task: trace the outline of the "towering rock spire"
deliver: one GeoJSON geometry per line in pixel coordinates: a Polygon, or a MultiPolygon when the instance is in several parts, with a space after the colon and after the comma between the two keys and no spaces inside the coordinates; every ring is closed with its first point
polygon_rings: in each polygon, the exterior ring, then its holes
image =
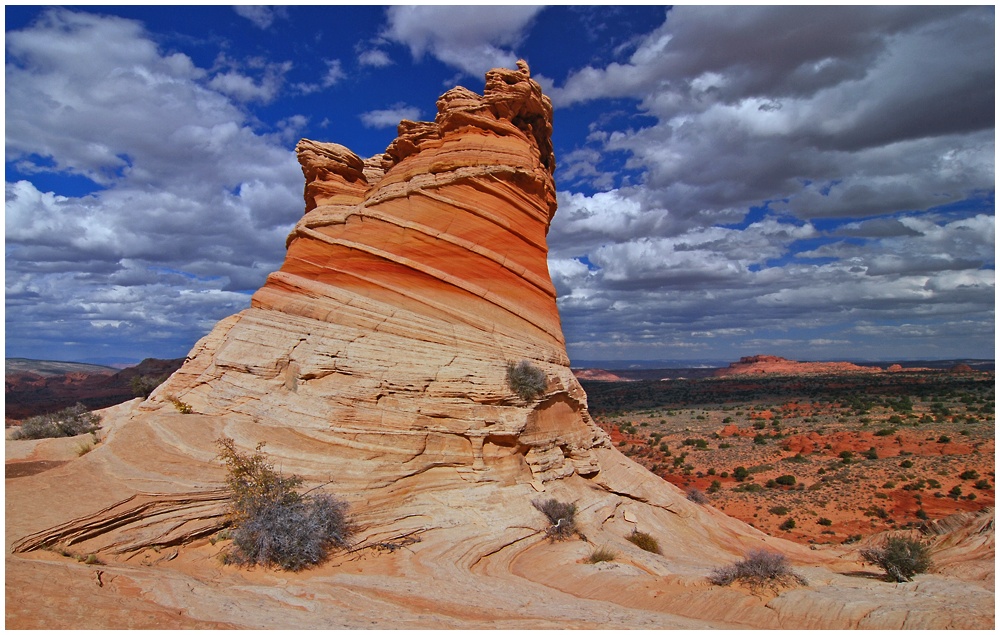
{"type": "Polygon", "coordinates": [[[517,70],[495,69],[488,72],[483,96],[458,86],[440,97],[434,122],[403,121],[385,153],[363,160],[343,146],[302,139],[296,148],[305,179],[305,214],[288,237],[286,261],[253,297],[250,309],[220,323],[192,352],[187,365],[154,395],[153,404],[170,394],[205,414],[246,414],[261,425],[308,430],[329,440],[342,466],[360,478],[396,479],[438,463],[466,467],[481,477],[539,484],[574,473],[591,474],[600,469],[591,449],[609,442],[587,414],[585,396],[569,369],[554,290],[547,268],[546,234],[556,208],[551,127],[552,106],[522,61],[517,70]],[[522,402],[505,383],[506,363],[527,360],[544,371],[548,387],[536,400],[522,402]]]}

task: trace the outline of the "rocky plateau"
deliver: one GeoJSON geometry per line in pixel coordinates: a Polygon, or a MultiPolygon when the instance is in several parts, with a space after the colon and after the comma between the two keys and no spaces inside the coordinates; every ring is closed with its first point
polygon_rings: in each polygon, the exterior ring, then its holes
{"type": "Polygon", "coordinates": [[[78,457],[75,438],[7,442],[7,465],[44,465],[6,482],[6,627],[11,628],[831,628],[994,628],[993,513],[956,519],[934,538],[935,559],[946,564],[908,584],[888,584],[848,546],[809,547],[769,536],[708,506],[690,502],[682,491],[621,454],[588,413],[587,396],[570,369],[546,258],[548,227],[556,210],[551,104],[521,61],[516,70],[492,69],[482,95],[459,86],[440,96],[434,122],[403,122],[385,153],[365,160],[340,145],[303,140],[296,147],[305,179],[305,214],[288,237],[286,261],[253,296],[251,307],[218,323],[153,395],[105,409],[100,444],[78,457]],[[351,546],[317,567],[298,573],[221,564],[227,493],[215,443],[223,434],[248,450],[260,443],[284,473],[295,474],[348,502],[356,531],[351,546]],[[756,547],[784,553],[808,585],[763,593],[709,584],[707,574],[756,547]],[[552,543],[544,533],[548,523],[531,502],[551,498],[576,504],[581,538],[552,543]],[[505,364],[526,359],[546,373],[547,385],[539,397],[523,401],[505,383],[505,364]],[[636,529],[657,537],[663,555],[642,551],[625,538],[636,529]],[[586,558],[598,546],[616,551],[615,561],[589,565],[586,558]]]}

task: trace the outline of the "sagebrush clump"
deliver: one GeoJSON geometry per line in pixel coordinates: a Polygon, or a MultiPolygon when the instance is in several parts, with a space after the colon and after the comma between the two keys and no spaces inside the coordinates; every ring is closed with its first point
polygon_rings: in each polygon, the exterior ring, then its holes
{"type": "Polygon", "coordinates": [[[783,587],[807,584],[806,580],[793,572],[784,554],[757,549],[749,551],[743,559],[733,564],[715,569],[709,576],[709,581],[713,584],[726,587],[737,580],[755,592],[767,588],[776,592],[783,587]]]}
{"type": "Polygon", "coordinates": [[[303,484],[299,476],[284,476],[276,471],[262,451],[263,443],[259,444],[251,455],[237,451],[234,440],[224,437],[217,442],[220,449],[219,457],[228,468],[226,481],[231,491],[229,517],[231,528],[232,548],[226,555],[226,560],[237,564],[273,566],[294,571],[317,564],[325,559],[331,549],[346,547],[351,530],[346,504],[325,493],[301,494],[296,490],[303,484]]]}
{"type": "Polygon", "coordinates": [[[897,582],[903,582],[912,581],[914,574],[926,572],[931,565],[931,558],[927,547],[918,541],[904,538],[890,537],[882,547],[863,548],[860,553],[862,559],[883,569],[887,580],[897,582]]]}
{"type": "Polygon", "coordinates": [[[533,501],[533,506],[544,514],[552,525],[546,529],[546,535],[555,540],[562,540],[571,537],[576,531],[575,521],[576,505],[572,503],[564,503],[552,498],[544,501],[533,501]]]}
{"type": "Polygon", "coordinates": [[[91,412],[80,402],[73,406],[54,413],[40,415],[28,418],[21,425],[12,435],[11,439],[34,439],[64,437],[70,437],[92,432],[100,428],[101,417],[91,412]]]}
{"type": "Polygon", "coordinates": [[[527,360],[523,360],[517,363],[509,361],[506,367],[506,380],[509,388],[524,401],[529,401],[546,391],[547,379],[543,371],[532,364],[527,360]]]}

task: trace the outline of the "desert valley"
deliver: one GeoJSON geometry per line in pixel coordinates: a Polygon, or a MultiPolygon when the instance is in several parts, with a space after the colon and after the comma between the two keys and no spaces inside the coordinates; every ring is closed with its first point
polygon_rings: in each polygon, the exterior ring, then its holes
{"type": "Polygon", "coordinates": [[[305,214],[288,238],[286,261],[253,296],[250,308],[224,319],[177,365],[152,359],[133,371],[7,367],[5,626],[9,628],[515,628],[994,629],[995,388],[993,367],[907,368],[802,363],[771,356],[748,357],[699,377],[628,378],[614,369],[571,369],[546,260],[546,235],[556,207],[551,104],[523,61],[514,69],[490,70],[483,95],[458,87],[440,96],[434,122],[403,121],[386,152],[364,160],[338,144],[302,140],[296,149],[305,180],[305,214]],[[301,569],[234,562],[233,474],[219,458],[226,439],[241,452],[259,452],[282,476],[297,475],[306,493],[321,492],[344,504],[349,532],[329,555],[301,569]],[[100,427],[80,436],[13,439],[40,402],[62,407],[89,398],[98,410],[100,427]],[[931,565],[895,582],[865,555],[890,537],[920,543],[931,565]],[[762,583],[721,574],[764,553],[788,566],[762,583]],[[125,389],[149,389],[131,399],[125,389]]]}

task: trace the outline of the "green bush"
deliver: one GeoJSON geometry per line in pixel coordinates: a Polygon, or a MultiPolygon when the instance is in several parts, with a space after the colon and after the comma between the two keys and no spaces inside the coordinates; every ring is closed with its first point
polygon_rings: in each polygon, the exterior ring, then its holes
{"type": "Polygon", "coordinates": [[[831,519],[823,517],[821,517],[817,520],[817,524],[821,525],[822,526],[830,526],[833,524],[831,519]]]}
{"type": "Polygon", "coordinates": [[[532,364],[527,359],[517,363],[507,361],[506,372],[506,380],[509,388],[524,401],[530,401],[546,391],[547,380],[543,371],[532,364]]]}
{"type": "Polygon", "coordinates": [[[78,403],[73,406],[54,413],[40,415],[28,418],[21,425],[12,435],[11,439],[33,439],[67,437],[75,436],[96,431],[100,428],[100,416],[88,411],[84,404],[78,403]]]}
{"type": "Polygon", "coordinates": [[[776,478],[775,481],[778,485],[790,486],[794,486],[796,483],[796,478],[792,475],[783,475],[776,478]]]}
{"type": "Polygon", "coordinates": [[[742,481],[746,479],[749,475],[749,470],[743,466],[739,466],[734,469],[733,476],[737,481],[742,481]]]}
{"type": "Polygon", "coordinates": [[[576,532],[575,521],[576,505],[572,503],[564,503],[554,499],[549,499],[544,501],[537,500],[532,502],[533,506],[545,515],[551,524],[546,530],[546,535],[553,540],[563,540],[568,538],[576,532]]]}
{"type": "Polygon", "coordinates": [[[226,561],[238,564],[273,566],[295,571],[317,564],[325,559],[331,549],[346,547],[351,530],[346,504],[325,493],[302,495],[296,489],[303,483],[299,476],[286,477],[276,472],[262,451],[263,443],[259,443],[252,455],[237,451],[234,440],[223,437],[217,443],[220,449],[219,457],[228,469],[226,482],[230,490],[229,521],[231,525],[232,550],[226,554],[226,561]]]}
{"type": "Polygon", "coordinates": [[[862,549],[861,556],[865,561],[880,567],[885,573],[887,580],[897,582],[904,582],[911,581],[914,575],[925,571],[931,566],[931,560],[927,547],[918,541],[904,538],[890,537],[884,546],[862,549]]]}
{"type": "Polygon", "coordinates": [[[789,518],[779,525],[779,529],[786,531],[793,529],[796,525],[794,519],[789,518]]]}
{"type": "Polygon", "coordinates": [[[967,470],[962,472],[959,476],[960,479],[965,480],[974,480],[980,477],[978,472],[974,470],[967,470]]]}
{"type": "Polygon", "coordinates": [[[730,565],[715,569],[709,576],[709,581],[713,584],[720,586],[727,586],[738,580],[755,591],[764,588],[770,588],[776,591],[785,586],[803,585],[807,584],[806,580],[793,572],[785,556],[778,553],[755,549],[748,552],[744,559],[730,565]]]}
{"type": "Polygon", "coordinates": [[[633,530],[633,532],[626,538],[631,542],[643,550],[653,553],[660,554],[661,551],[657,540],[648,533],[633,530]]]}

